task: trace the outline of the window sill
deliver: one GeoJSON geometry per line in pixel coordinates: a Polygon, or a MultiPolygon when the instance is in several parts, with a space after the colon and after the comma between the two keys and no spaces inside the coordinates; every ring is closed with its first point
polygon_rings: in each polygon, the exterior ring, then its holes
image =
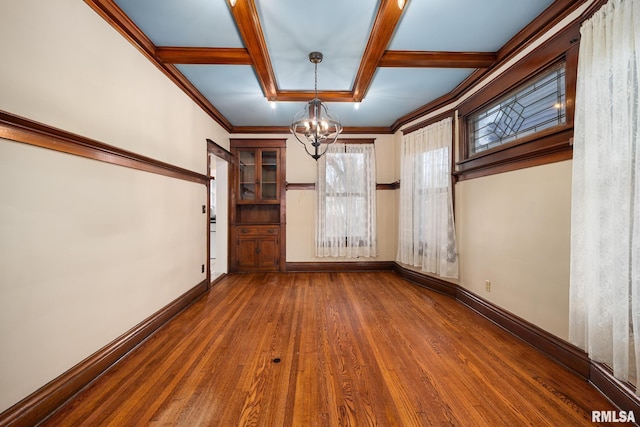
{"type": "Polygon", "coordinates": [[[458,162],[456,170],[453,175],[459,180],[471,179],[494,174],[571,159],[573,155],[572,139],[573,135],[573,128],[563,128],[552,133],[527,141],[506,145],[480,153],[468,159],[458,162]]]}

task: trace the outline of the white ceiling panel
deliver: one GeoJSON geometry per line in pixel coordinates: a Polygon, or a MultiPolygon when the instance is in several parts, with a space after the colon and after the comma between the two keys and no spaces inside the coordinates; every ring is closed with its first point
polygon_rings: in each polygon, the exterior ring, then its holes
{"type": "MultiPolygon", "coordinates": [[[[307,55],[313,51],[321,51],[325,58],[318,66],[318,87],[320,91],[351,91],[380,6],[380,0],[332,0],[316,1],[292,0],[236,0],[243,9],[232,10],[227,0],[114,0],[156,46],[219,48],[246,48],[234,18],[244,20],[245,25],[259,22],[278,91],[312,91],[314,84],[314,68],[307,55]],[[257,17],[246,14],[252,9],[241,2],[254,1],[257,17]]],[[[464,52],[496,52],[551,4],[552,0],[409,0],[386,50],[464,52]]],[[[472,73],[472,69],[413,68],[403,63],[404,68],[377,68],[358,110],[349,102],[329,102],[330,109],[338,114],[345,127],[389,127],[399,119],[451,91],[472,73]]],[[[233,126],[288,126],[296,112],[304,106],[304,102],[278,102],[275,107],[266,100],[256,72],[251,65],[175,65],[233,126]]],[[[266,53],[254,50],[244,52],[245,61],[255,61],[255,57],[266,53]]],[[[211,52],[216,61],[226,60],[225,51],[211,52]]],[[[189,61],[185,55],[178,60],[189,61]]]]}
{"type": "Polygon", "coordinates": [[[227,3],[223,0],[115,0],[116,4],[122,9],[151,40],[157,46],[220,47],[245,47],[240,36],[227,3]]]}
{"type": "Polygon", "coordinates": [[[177,65],[178,68],[218,110],[235,126],[288,126],[295,112],[303,107],[304,103],[277,103],[274,109],[263,95],[251,66],[223,65],[177,65]]]}
{"type": "Polygon", "coordinates": [[[280,90],[308,90],[314,87],[313,65],[309,62],[308,53],[319,50],[324,56],[323,62],[319,65],[319,78],[318,85],[320,90],[351,90],[377,11],[378,2],[367,0],[325,0],[318,2],[293,2],[289,0],[257,0],[256,5],[280,90]]]}
{"type": "Polygon", "coordinates": [[[336,103],[335,109],[339,113],[346,107],[340,117],[346,116],[351,119],[343,124],[349,126],[391,126],[396,119],[417,109],[429,102],[452,91],[458,84],[471,74],[474,70],[462,69],[433,69],[421,68],[417,69],[395,68],[382,68],[377,71],[367,95],[356,111],[347,104],[343,105],[336,103]]]}
{"type": "Polygon", "coordinates": [[[553,2],[552,0],[410,0],[388,48],[394,50],[437,51],[464,52],[474,51],[481,52],[494,52],[498,50],[553,2]]]}

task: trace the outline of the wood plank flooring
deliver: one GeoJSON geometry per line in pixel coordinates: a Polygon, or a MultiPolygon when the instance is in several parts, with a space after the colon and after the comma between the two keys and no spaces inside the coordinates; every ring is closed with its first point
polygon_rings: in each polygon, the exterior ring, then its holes
{"type": "Polygon", "coordinates": [[[214,286],[212,290],[149,339],[42,424],[48,426],[131,426],[154,425],[187,426],[370,426],[591,426],[591,410],[616,410],[611,404],[587,383],[453,299],[406,282],[391,272],[355,273],[279,273],[230,275],[214,286]]]}

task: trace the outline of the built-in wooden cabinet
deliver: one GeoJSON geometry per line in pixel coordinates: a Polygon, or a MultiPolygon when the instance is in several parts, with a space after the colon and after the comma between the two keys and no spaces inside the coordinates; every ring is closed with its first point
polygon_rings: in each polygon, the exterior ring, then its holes
{"type": "Polygon", "coordinates": [[[286,139],[231,139],[231,150],[234,160],[233,166],[230,170],[230,181],[232,185],[230,204],[230,272],[265,271],[285,271],[285,167],[286,163],[285,150],[286,139]]]}

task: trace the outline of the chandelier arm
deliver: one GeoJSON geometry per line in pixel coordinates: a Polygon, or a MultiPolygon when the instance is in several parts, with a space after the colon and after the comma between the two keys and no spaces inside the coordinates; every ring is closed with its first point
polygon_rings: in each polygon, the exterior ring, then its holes
{"type": "Polygon", "coordinates": [[[315,159],[319,158],[321,156],[315,157],[318,154],[313,154],[308,150],[307,145],[307,144],[300,139],[296,133],[292,131],[293,135],[304,148],[308,155],[309,155],[315,159]]]}

